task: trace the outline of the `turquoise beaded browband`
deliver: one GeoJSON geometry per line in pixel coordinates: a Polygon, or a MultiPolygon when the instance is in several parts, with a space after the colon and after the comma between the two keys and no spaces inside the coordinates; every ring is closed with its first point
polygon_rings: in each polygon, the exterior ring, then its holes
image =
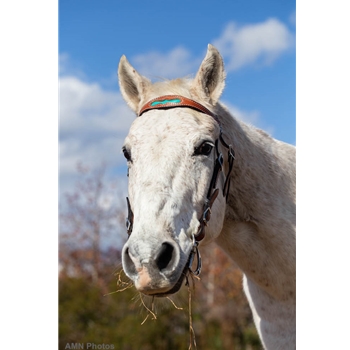
{"type": "Polygon", "coordinates": [[[210,116],[216,120],[221,128],[221,125],[216,115],[208,109],[201,104],[191,99],[178,95],[165,95],[153,99],[149,101],[140,109],[139,116],[140,116],[145,112],[152,109],[164,109],[180,107],[186,107],[194,109],[210,116]]]}

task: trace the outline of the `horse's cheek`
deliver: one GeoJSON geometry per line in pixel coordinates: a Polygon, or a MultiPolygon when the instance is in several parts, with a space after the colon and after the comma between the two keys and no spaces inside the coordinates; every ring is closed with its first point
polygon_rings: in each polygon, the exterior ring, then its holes
{"type": "Polygon", "coordinates": [[[216,239],[220,234],[223,228],[224,221],[225,217],[225,212],[226,202],[224,197],[220,195],[219,195],[214,203],[213,207],[212,208],[211,218],[206,229],[206,235],[205,242],[210,242],[216,239]]]}

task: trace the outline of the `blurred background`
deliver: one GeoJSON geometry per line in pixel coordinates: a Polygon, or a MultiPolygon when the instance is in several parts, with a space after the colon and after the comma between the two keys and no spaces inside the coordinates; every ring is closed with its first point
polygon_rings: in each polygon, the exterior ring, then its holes
{"type": "MultiPolygon", "coordinates": [[[[121,152],[123,141],[132,122],[135,117],[120,96],[116,71],[120,57],[124,54],[138,71],[152,80],[194,75],[205,55],[208,42],[217,47],[223,57],[227,74],[226,87],[221,100],[236,117],[265,130],[274,137],[295,145],[295,1],[216,1],[200,0],[170,2],[158,1],[59,0],[59,81],[60,95],[59,148],[59,207],[60,213],[59,236],[59,349],[66,349],[67,344],[78,343],[113,344],[115,349],[187,349],[190,343],[188,290],[185,285],[173,299],[176,307],[167,299],[155,302],[154,309],[156,319],[145,307],[152,308],[152,301],[141,297],[133,287],[117,293],[126,286],[119,280],[128,281],[121,271],[120,252],[126,239],[125,224],[127,186],[126,165],[121,152]]],[[[201,248],[203,268],[199,281],[195,280],[191,295],[191,305],[193,324],[198,349],[261,349],[246,299],[242,291],[242,274],[217,247],[210,246],[201,248]]]]}

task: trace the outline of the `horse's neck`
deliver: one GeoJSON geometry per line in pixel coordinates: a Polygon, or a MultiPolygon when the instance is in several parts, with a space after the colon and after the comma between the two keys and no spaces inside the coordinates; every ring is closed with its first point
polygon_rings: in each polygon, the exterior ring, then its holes
{"type": "Polygon", "coordinates": [[[294,298],[295,294],[295,168],[293,164],[295,156],[295,151],[294,147],[275,140],[263,132],[238,121],[230,116],[222,107],[218,106],[218,113],[222,119],[224,135],[233,146],[236,157],[231,177],[231,186],[226,211],[226,217],[223,229],[218,239],[218,243],[240,267],[247,277],[269,294],[280,300],[294,298]]]}
{"type": "MultiPolygon", "coordinates": [[[[295,199],[295,147],[273,139],[264,132],[235,119],[222,108],[219,112],[223,126],[224,136],[232,145],[235,152],[235,159],[231,177],[231,189],[229,199],[229,207],[231,207],[231,216],[238,221],[251,221],[261,225],[269,227],[279,219],[278,214],[285,220],[287,212],[294,213],[295,199]],[[281,212],[281,207],[285,208],[286,212],[281,212]]],[[[293,221],[294,214],[287,218],[293,221]]]]}

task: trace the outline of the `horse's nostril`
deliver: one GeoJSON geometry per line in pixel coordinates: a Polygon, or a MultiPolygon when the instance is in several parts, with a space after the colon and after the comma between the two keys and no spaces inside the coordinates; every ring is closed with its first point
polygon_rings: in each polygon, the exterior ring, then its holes
{"type": "Polygon", "coordinates": [[[129,277],[132,275],[136,275],[137,273],[135,265],[130,256],[129,249],[130,248],[126,248],[124,251],[123,262],[123,268],[127,275],[129,275],[129,277]]]}
{"type": "Polygon", "coordinates": [[[169,264],[172,259],[174,248],[171,244],[167,243],[163,243],[159,251],[155,260],[157,267],[161,270],[165,269],[169,264]]]}

